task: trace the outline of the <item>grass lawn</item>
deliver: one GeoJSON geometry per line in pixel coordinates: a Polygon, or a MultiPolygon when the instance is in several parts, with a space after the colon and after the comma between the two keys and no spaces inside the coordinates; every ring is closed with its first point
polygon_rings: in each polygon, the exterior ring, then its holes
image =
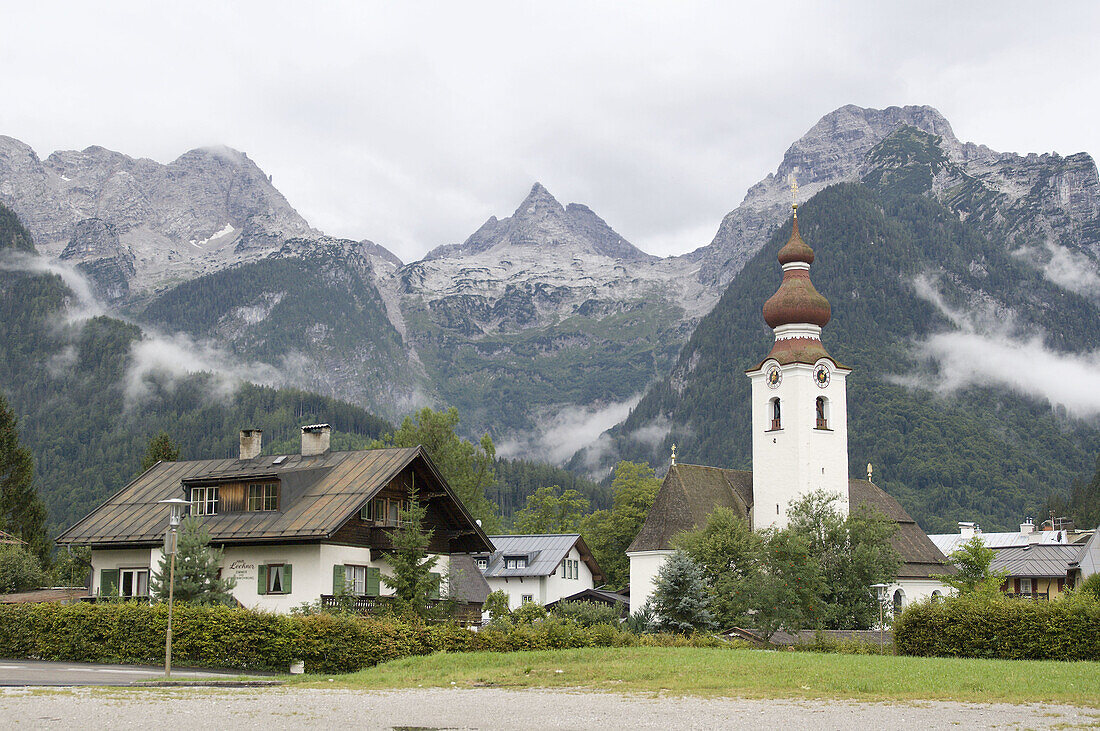
{"type": "Polygon", "coordinates": [[[651,648],[602,648],[506,653],[455,653],[406,658],[348,675],[303,677],[299,683],[363,689],[383,689],[438,686],[530,688],[547,687],[574,687],[627,692],[657,692],[706,696],[840,698],[864,700],[942,700],[1019,703],[1048,702],[1100,707],[1100,663],[1076,662],[979,660],[782,652],[741,649],[651,648]]]}

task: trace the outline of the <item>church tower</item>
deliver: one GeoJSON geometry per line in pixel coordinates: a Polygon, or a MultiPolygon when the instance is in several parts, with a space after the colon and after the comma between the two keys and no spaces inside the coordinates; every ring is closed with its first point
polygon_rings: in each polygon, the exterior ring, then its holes
{"type": "Polygon", "coordinates": [[[778,290],[762,307],[765,320],[775,333],[775,343],[765,360],[758,366],[745,372],[751,378],[753,462],[753,496],[752,519],[754,531],[773,526],[786,527],[789,502],[810,492],[823,489],[838,496],[837,508],[846,516],[849,509],[849,492],[845,378],[851,371],[836,362],[826,351],[820,339],[822,328],[830,321],[831,309],[827,300],[814,287],[808,275],[815,253],[800,237],[796,202],[791,237],[777,255],[784,275],[778,290]]]}

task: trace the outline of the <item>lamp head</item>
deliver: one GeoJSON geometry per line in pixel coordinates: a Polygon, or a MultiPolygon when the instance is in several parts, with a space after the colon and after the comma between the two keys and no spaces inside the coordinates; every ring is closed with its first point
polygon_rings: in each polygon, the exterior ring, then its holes
{"type": "Polygon", "coordinates": [[[158,502],[158,504],[165,504],[170,506],[171,510],[169,525],[175,527],[179,525],[181,521],[185,507],[190,505],[189,501],[178,498],[166,499],[158,502]]]}
{"type": "Polygon", "coordinates": [[[870,588],[875,590],[876,598],[881,601],[885,594],[885,592],[889,585],[882,583],[870,585],[870,588]]]}

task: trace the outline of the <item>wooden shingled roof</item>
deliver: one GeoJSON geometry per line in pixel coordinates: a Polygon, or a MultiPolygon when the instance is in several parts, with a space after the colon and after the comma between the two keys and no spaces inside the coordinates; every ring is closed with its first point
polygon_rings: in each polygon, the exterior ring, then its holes
{"type": "Polygon", "coordinates": [[[318,540],[330,537],[366,503],[410,464],[419,477],[433,484],[431,503],[440,508],[452,528],[473,538],[464,549],[472,551],[492,550],[492,544],[458,499],[421,447],[322,453],[314,456],[265,456],[250,460],[231,459],[160,462],[138,477],[81,520],[60,535],[57,543],[99,546],[153,545],[163,540],[169,512],[161,500],[186,497],[185,486],[277,477],[282,484],[281,510],[266,512],[227,512],[202,518],[215,543],[235,543],[318,540]]]}
{"type": "MultiPolygon", "coordinates": [[[[703,526],[711,512],[718,507],[726,507],[750,521],[753,502],[752,472],[677,463],[670,467],[640,532],[627,550],[631,552],[670,550],[672,537],[676,534],[703,526]]],[[[899,525],[891,543],[901,556],[903,564],[899,571],[899,578],[921,578],[955,572],[946,558],[896,500],[867,480],[849,479],[849,499],[852,510],[864,505],[874,508],[899,525]]]]}

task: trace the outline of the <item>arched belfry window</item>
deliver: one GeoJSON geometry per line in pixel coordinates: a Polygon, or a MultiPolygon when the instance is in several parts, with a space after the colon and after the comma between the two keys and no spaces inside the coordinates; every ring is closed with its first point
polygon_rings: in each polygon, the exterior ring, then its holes
{"type": "Polygon", "coordinates": [[[820,396],[816,398],[816,429],[829,430],[829,406],[827,398],[820,396]]]}
{"type": "Polygon", "coordinates": [[[770,410],[771,414],[771,430],[776,430],[781,429],[781,413],[780,398],[774,398],[770,400],[771,408],[770,410]]]}

